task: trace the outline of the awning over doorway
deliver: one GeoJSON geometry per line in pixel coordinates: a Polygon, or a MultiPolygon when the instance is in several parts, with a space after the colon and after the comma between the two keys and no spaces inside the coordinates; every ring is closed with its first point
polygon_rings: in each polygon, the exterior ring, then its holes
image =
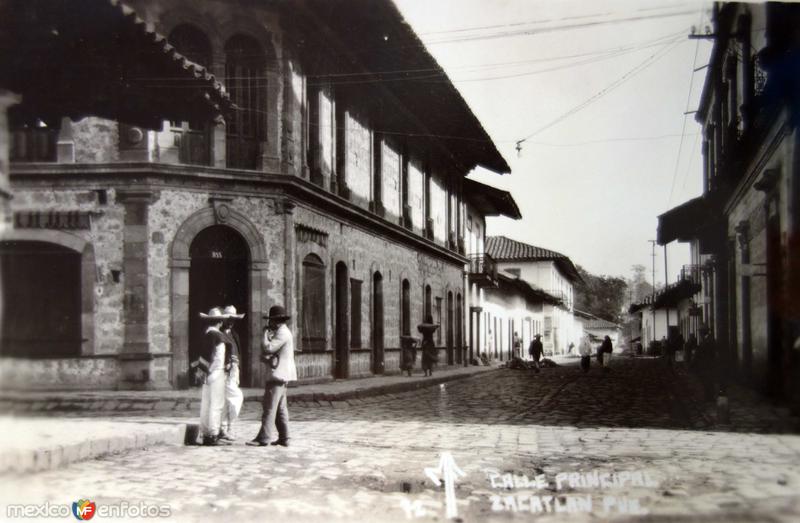
{"type": "Polygon", "coordinates": [[[116,0],[0,0],[0,86],[23,95],[22,105],[15,110],[15,117],[56,123],[63,117],[78,118],[93,115],[151,128],[159,128],[163,120],[212,119],[233,107],[223,87],[206,69],[187,60],[128,7],[116,0]]]}

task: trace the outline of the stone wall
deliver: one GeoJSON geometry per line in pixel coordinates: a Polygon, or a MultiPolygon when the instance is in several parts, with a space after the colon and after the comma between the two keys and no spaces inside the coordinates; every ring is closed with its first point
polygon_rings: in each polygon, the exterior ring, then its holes
{"type": "Polygon", "coordinates": [[[118,160],[119,126],[118,122],[96,117],[88,117],[72,124],[72,133],[75,149],[75,163],[105,163],[118,160]]]}
{"type": "MultiPolygon", "coordinates": [[[[111,189],[107,191],[107,205],[101,205],[98,201],[98,194],[91,190],[38,190],[31,188],[16,188],[12,207],[13,211],[42,211],[46,210],[65,211],[94,211],[91,220],[91,229],[64,231],[60,233],[78,237],[92,245],[94,249],[95,266],[94,299],[94,321],[93,329],[94,347],[88,349],[89,354],[117,354],[121,348],[123,336],[122,311],[123,288],[122,259],[122,243],[124,212],[123,206],[115,202],[115,190],[111,189]]],[[[33,233],[34,229],[18,229],[15,236],[24,240],[27,231],[33,233]]]]}
{"type": "MultiPolygon", "coordinates": [[[[295,211],[295,224],[326,233],[325,247],[309,241],[298,241],[297,261],[298,265],[296,274],[298,289],[302,289],[302,260],[309,252],[317,255],[325,262],[326,270],[326,345],[330,350],[334,336],[333,325],[334,312],[332,303],[335,289],[335,264],[343,261],[348,267],[348,278],[362,281],[361,337],[363,349],[372,349],[372,283],[374,272],[380,272],[383,278],[384,330],[384,348],[399,348],[401,299],[401,288],[403,279],[409,279],[411,294],[411,313],[412,335],[417,330],[412,328],[423,321],[423,287],[428,284],[432,286],[432,296],[445,298],[448,290],[462,294],[462,266],[447,263],[349,224],[340,222],[300,203],[295,211]]],[[[356,375],[369,369],[371,351],[350,353],[350,375],[356,375]]],[[[385,354],[385,369],[399,368],[399,361],[390,361],[391,353],[387,350],[385,354]]],[[[301,318],[301,306],[298,298],[294,317],[301,318]]],[[[295,339],[302,338],[299,322],[295,326],[295,339]]]]}
{"type": "Polygon", "coordinates": [[[115,389],[118,383],[120,368],[118,360],[114,357],[104,357],[100,358],[84,358],[38,359],[34,360],[13,358],[0,358],[0,383],[5,390],[32,390],[97,389],[115,389]]]}

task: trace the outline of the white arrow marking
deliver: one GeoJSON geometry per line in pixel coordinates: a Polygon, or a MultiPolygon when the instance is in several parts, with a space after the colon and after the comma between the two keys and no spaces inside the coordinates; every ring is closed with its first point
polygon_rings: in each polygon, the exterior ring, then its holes
{"type": "Polygon", "coordinates": [[[444,481],[446,498],[446,518],[457,518],[457,508],[454,487],[458,476],[462,477],[466,475],[456,464],[452,456],[449,452],[443,452],[440,457],[438,466],[434,468],[425,467],[424,472],[432,481],[436,486],[440,486],[444,481]]]}

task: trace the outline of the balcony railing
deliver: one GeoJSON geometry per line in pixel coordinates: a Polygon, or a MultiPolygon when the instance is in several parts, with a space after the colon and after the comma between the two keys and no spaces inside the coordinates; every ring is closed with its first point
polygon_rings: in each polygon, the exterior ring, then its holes
{"type": "Polygon", "coordinates": [[[701,284],[702,280],[702,266],[698,265],[685,265],[681,268],[679,279],[682,280],[687,280],[697,284],[701,284]]]}
{"type": "Polygon", "coordinates": [[[495,286],[498,284],[497,273],[497,265],[494,259],[488,254],[469,255],[469,279],[471,283],[476,283],[480,286],[495,286]]]}

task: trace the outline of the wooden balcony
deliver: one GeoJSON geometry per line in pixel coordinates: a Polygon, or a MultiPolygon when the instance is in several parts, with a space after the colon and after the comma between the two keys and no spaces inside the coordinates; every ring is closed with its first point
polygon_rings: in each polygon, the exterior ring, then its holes
{"type": "Polygon", "coordinates": [[[497,287],[499,283],[497,275],[497,265],[494,259],[487,254],[469,255],[469,269],[468,274],[469,282],[477,284],[480,287],[497,287]]]}

